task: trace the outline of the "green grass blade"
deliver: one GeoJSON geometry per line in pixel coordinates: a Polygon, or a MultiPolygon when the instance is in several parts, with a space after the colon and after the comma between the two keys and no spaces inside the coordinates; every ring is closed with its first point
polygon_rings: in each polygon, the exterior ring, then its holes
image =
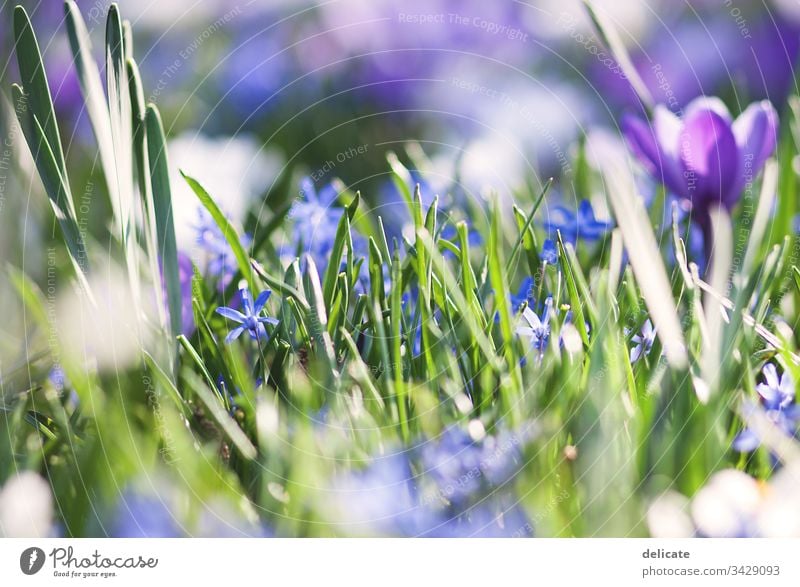
{"type": "Polygon", "coordinates": [[[18,5],[13,12],[15,46],[19,70],[22,80],[22,85],[26,93],[28,107],[32,115],[38,118],[43,130],[43,134],[53,153],[53,158],[61,176],[65,178],[68,176],[56,118],[39,46],[28,15],[24,8],[18,5]]]}
{"type": "Polygon", "coordinates": [[[238,267],[242,275],[254,293],[256,290],[253,279],[249,257],[243,247],[237,232],[213,199],[198,181],[181,171],[183,177],[220,229],[230,247],[237,262],[238,267]]]}
{"type": "Polygon", "coordinates": [[[583,0],[588,14],[597,32],[605,46],[609,49],[634,90],[647,109],[652,111],[655,103],[653,97],[637,71],[613,22],[603,12],[595,9],[593,0],[583,0]]]}
{"type": "Polygon", "coordinates": [[[206,409],[209,415],[217,424],[225,436],[235,447],[244,459],[253,461],[257,456],[257,450],[252,442],[228,413],[224,409],[219,401],[198,376],[189,370],[184,376],[189,386],[206,409]]]}
{"type": "Polygon", "coordinates": [[[72,0],[67,0],[64,5],[68,36],[79,84],[91,125],[97,142],[100,159],[107,185],[109,197],[115,217],[119,219],[116,166],[114,159],[114,147],[112,138],[110,117],[98,67],[93,57],[91,40],[77,4],[72,0]]]}
{"type": "Polygon", "coordinates": [[[145,117],[151,189],[153,194],[156,224],[158,251],[163,276],[166,286],[172,336],[177,337],[182,331],[181,294],[176,239],[175,234],[165,135],[160,116],[156,107],[152,104],[147,107],[145,117]]]}

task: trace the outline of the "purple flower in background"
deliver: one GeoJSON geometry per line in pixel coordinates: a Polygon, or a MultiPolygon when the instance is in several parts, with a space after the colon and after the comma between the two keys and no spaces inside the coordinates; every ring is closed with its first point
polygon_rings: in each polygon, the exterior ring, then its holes
{"type": "Polygon", "coordinates": [[[229,332],[225,340],[226,344],[236,339],[246,330],[254,340],[266,338],[267,334],[264,323],[275,325],[280,321],[274,318],[265,316],[259,316],[271,294],[271,290],[266,290],[260,293],[254,303],[248,288],[240,288],[243,313],[229,307],[217,307],[216,312],[220,315],[240,325],[229,332]]]}
{"type": "Polygon", "coordinates": [[[634,335],[631,340],[636,344],[630,351],[630,362],[633,363],[639,360],[644,355],[649,354],[656,337],[656,331],[651,322],[648,318],[642,326],[640,333],[634,335]]]}
{"type": "Polygon", "coordinates": [[[622,130],[631,149],[650,174],[677,196],[692,202],[693,218],[703,229],[707,250],[710,245],[710,230],[709,211],[712,206],[721,206],[729,210],[737,203],[745,186],[752,182],[777,144],[778,117],[770,102],[764,101],[752,104],[734,121],[725,105],[717,98],[703,96],[691,101],[681,119],[662,105],[656,106],[651,124],[628,115],[622,122],[622,130]]]}
{"type": "Polygon", "coordinates": [[[189,336],[194,332],[195,327],[192,297],[193,295],[192,288],[192,282],[194,274],[194,266],[189,256],[182,252],[178,252],[178,260],[179,280],[181,296],[181,306],[182,332],[185,336],[189,336]]]}
{"type": "MultiPolygon", "coordinates": [[[[756,388],[767,417],[779,429],[789,436],[794,436],[800,421],[800,407],[795,402],[795,394],[794,383],[786,371],[779,377],[775,364],[769,363],[763,369],[764,382],[760,383],[756,388]]],[[[746,427],[733,441],[733,449],[739,452],[751,452],[761,445],[761,439],[755,431],[746,427]]]]}
{"type": "Polygon", "coordinates": [[[597,219],[592,206],[588,200],[583,200],[579,205],[578,209],[574,212],[563,206],[557,206],[552,209],[544,223],[544,228],[551,233],[559,230],[564,241],[575,244],[579,238],[589,241],[600,239],[611,227],[611,223],[606,221],[597,219]]]}

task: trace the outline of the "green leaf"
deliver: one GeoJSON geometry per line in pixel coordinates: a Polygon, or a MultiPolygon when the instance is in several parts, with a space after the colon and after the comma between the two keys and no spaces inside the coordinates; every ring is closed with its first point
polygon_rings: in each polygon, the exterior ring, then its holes
{"type": "Polygon", "coordinates": [[[154,201],[158,251],[167,291],[167,300],[169,309],[171,330],[173,337],[177,337],[182,331],[182,305],[176,239],[175,234],[165,135],[159,113],[154,104],[147,107],[145,117],[151,188],[154,201]]]}
{"type": "Polygon", "coordinates": [[[39,46],[28,16],[24,8],[18,5],[14,10],[14,26],[15,46],[22,83],[26,93],[27,105],[31,115],[38,118],[42,126],[43,134],[53,153],[53,158],[61,176],[67,178],[67,172],[56,118],[39,46]]]}
{"type": "MultiPolygon", "coordinates": [[[[113,146],[113,157],[116,168],[116,189],[112,193],[116,194],[118,201],[116,212],[118,213],[117,221],[122,232],[122,242],[127,245],[134,226],[133,169],[133,139],[131,103],[121,21],[118,6],[113,2],[109,8],[106,24],[106,84],[111,135],[113,146]]],[[[129,265],[136,262],[131,257],[131,251],[127,248],[129,265]]]]}
{"type": "MultiPolygon", "coordinates": [[[[499,314],[504,354],[513,385],[517,394],[522,394],[521,379],[518,362],[514,348],[515,336],[512,321],[512,313],[510,301],[510,294],[506,277],[505,264],[502,258],[501,214],[498,201],[495,199],[493,211],[491,217],[491,224],[487,255],[489,264],[490,281],[494,291],[495,306],[499,314]]],[[[506,403],[505,408],[511,410],[516,403],[515,398],[505,398],[506,403]]]]}
{"type": "MultiPolygon", "coordinates": [[[[506,266],[506,272],[510,273],[516,261],[516,257],[520,248],[527,236],[535,246],[535,238],[531,229],[534,217],[543,200],[553,183],[554,179],[550,177],[545,184],[524,223],[520,228],[519,235],[513,247],[506,266]]],[[[524,216],[520,210],[519,214],[524,216]]]]}
{"type": "Polygon", "coordinates": [[[184,375],[186,382],[206,409],[211,418],[218,424],[223,434],[235,447],[244,459],[253,461],[257,456],[257,451],[252,442],[228,413],[224,409],[219,401],[198,376],[188,370],[184,375]]]}
{"type": "Polygon", "coordinates": [[[98,144],[99,154],[108,190],[109,198],[116,218],[119,219],[117,190],[118,185],[109,111],[101,81],[100,73],[92,53],[92,44],[84,21],[74,0],[67,0],[64,5],[68,36],[79,83],[95,138],[98,144]]]}
{"type": "Polygon", "coordinates": [[[148,352],[144,351],[144,356],[145,362],[153,375],[156,381],[161,387],[167,391],[167,394],[174,403],[183,416],[188,419],[191,415],[191,410],[172,381],[171,376],[164,372],[153,357],[148,352]]]}
{"type": "Polygon", "coordinates": [[[339,222],[333,245],[323,280],[323,288],[325,303],[329,306],[332,302],[334,289],[338,278],[341,258],[350,232],[350,219],[348,214],[343,214],[339,222]]]}

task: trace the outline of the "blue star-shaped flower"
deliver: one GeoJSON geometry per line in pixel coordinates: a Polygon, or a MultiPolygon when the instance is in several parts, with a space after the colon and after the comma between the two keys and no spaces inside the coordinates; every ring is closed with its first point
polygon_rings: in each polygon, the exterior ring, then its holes
{"type": "Polygon", "coordinates": [[[226,344],[238,338],[246,329],[249,333],[251,338],[255,340],[268,337],[264,323],[275,325],[280,321],[274,318],[266,316],[259,316],[271,294],[271,290],[266,290],[260,293],[254,304],[248,288],[240,288],[243,313],[229,307],[217,307],[216,312],[220,315],[240,325],[229,332],[225,340],[226,344]]]}
{"type": "Polygon", "coordinates": [[[553,209],[544,223],[544,228],[549,232],[553,233],[557,230],[561,232],[562,237],[565,242],[576,243],[578,238],[591,241],[601,238],[611,227],[611,223],[597,219],[591,204],[588,200],[583,200],[579,205],[578,210],[574,212],[562,206],[557,206],[553,209]]]}
{"type": "MultiPolygon", "coordinates": [[[[789,436],[794,436],[800,421],[800,407],[795,402],[795,396],[794,383],[786,371],[780,377],[774,364],[770,363],[763,368],[764,382],[758,384],[756,389],[767,417],[779,429],[789,436]]],[[[733,441],[733,449],[739,452],[751,452],[761,445],[761,439],[755,431],[746,427],[733,441]]]]}
{"type": "Polygon", "coordinates": [[[539,256],[542,261],[548,264],[552,265],[556,265],[558,262],[558,254],[556,246],[553,240],[549,239],[546,239],[543,244],[542,249],[539,256]]]}
{"type": "Polygon", "coordinates": [[[541,316],[538,316],[530,307],[526,307],[522,314],[521,318],[522,324],[516,328],[516,334],[529,338],[531,346],[540,352],[545,350],[550,334],[550,323],[552,307],[552,298],[548,297],[545,302],[544,309],[541,316]]]}
{"type": "Polygon", "coordinates": [[[648,355],[656,338],[656,331],[651,322],[648,318],[642,326],[640,333],[633,336],[631,340],[637,344],[630,350],[630,362],[633,363],[639,360],[644,355],[648,355]]]}

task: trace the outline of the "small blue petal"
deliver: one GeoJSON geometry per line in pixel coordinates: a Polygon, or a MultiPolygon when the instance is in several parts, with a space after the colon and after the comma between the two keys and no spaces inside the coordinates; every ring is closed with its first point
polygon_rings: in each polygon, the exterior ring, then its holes
{"type": "Polygon", "coordinates": [[[233,308],[225,307],[219,307],[214,311],[218,314],[228,319],[241,324],[245,321],[246,317],[241,313],[233,308]]]}
{"type": "Polygon", "coordinates": [[[225,340],[226,343],[229,343],[238,338],[242,333],[246,329],[242,326],[239,326],[231,331],[226,337],[225,340]]]}
{"type": "Polygon", "coordinates": [[[739,452],[751,452],[760,446],[760,440],[756,434],[751,429],[746,428],[735,437],[732,444],[733,449],[739,452]]]}

